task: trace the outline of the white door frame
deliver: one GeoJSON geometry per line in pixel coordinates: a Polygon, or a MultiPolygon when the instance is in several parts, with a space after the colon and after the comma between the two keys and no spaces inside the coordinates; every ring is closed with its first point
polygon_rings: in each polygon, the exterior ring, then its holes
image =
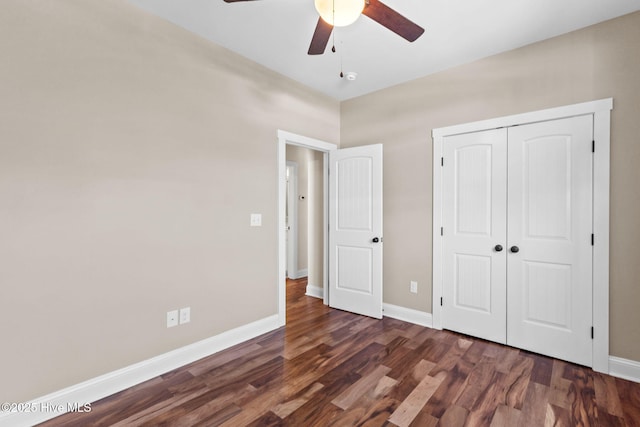
{"type": "Polygon", "coordinates": [[[278,281],[277,285],[278,293],[278,322],[280,327],[286,324],[286,264],[287,260],[286,247],[285,213],[286,205],[286,145],[298,146],[322,152],[324,153],[323,183],[324,214],[323,237],[324,244],[323,269],[323,297],[324,305],[328,304],[328,259],[327,255],[328,243],[328,152],[337,149],[338,145],[280,130],[278,130],[278,147],[277,151],[278,165],[278,210],[277,214],[278,220],[278,281]]]}
{"type": "Polygon", "coordinates": [[[288,220],[288,228],[285,220],[285,228],[287,232],[286,240],[287,246],[286,252],[287,256],[286,274],[289,278],[298,279],[298,195],[298,164],[293,161],[286,161],[286,170],[290,170],[288,191],[285,186],[286,195],[288,200],[285,202],[289,205],[288,220]]]}
{"type": "Polygon", "coordinates": [[[442,189],[443,181],[441,163],[443,148],[443,140],[445,136],[557,119],[589,114],[593,114],[594,120],[593,136],[595,143],[593,170],[593,227],[595,238],[595,244],[593,248],[593,325],[595,330],[593,342],[593,370],[609,374],[609,193],[610,171],[610,116],[613,105],[612,97],[599,100],[464,124],[432,130],[433,146],[433,217],[432,300],[433,328],[442,329],[441,305],[443,272],[442,271],[442,189]]]}

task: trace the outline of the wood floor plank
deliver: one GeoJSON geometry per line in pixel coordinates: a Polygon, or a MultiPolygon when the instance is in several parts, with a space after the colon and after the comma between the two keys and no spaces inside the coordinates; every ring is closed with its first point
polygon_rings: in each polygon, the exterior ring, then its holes
{"type": "Polygon", "coordinates": [[[467,419],[469,414],[469,410],[465,408],[455,405],[451,405],[453,406],[449,406],[440,419],[439,426],[445,427],[461,427],[467,425],[467,419]]]}
{"type": "Polygon", "coordinates": [[[483,357],[470,372],[467,378],[465,389],[460,396],[454,403],[469,410],[473,409],[475,402],[485,394],[499,377],[497,375],[505,375],[493,369],[495,359],[483,357]]]}
{"type": "Polygon", "coordinates": [[[549,387],[540,384],[535,382],[530,382],[528,386],[526,396],[521,415],[521,420],[525,421],[532,426],[544,426],[547,415],[547,411],[549,387]]]}
{"type": "Polygon", "coordinates": [[[397,381],[387,376],[383,376],[373,385],[361,394],[357,400],[350,402],[349,406],[340,417],[336,424],[341,426],[350,425],[381,425],[388,420],[389,416],[397,407],[399,403],[388,397],[388,393],[395,385],[397,381]]]}
{"type": "Polygon", "coordinates": [[[572,426],[568,410],[557,406],[552,404],[548,404],[546,413],[545,418],[545,426],[570,427],[572,426]]]}
{"type": "MultiPolygon", "coordinates": [[[[376,427],[390,425],[392,424],[388,422],[389,417],[395,410],[400,403],[386,395],[375,399],[372,405],[370,405],[368,410],[355,425],[362,427],[376,427]]],[[[389,378],[389,380],[395,382],[395,380],[389,378]]]]}
{"type": "MultiPolygon", "coordinates": [[[[399,401],[404,401],[413,391],[424,378],[429,375],[430,372],[433,368],[433,363],[423,359],[418,362],[409,370],[410,365],[408,365],[404,372],[404,375],[401,375],[397,378],[398,382],[391,393],[391,397],[399,401]]],[[[391,376],[392,371],[390,371],[388,376],[391,376]]]]}
{"type": "Polygon", "coordinates": [[[594,379],[595,396],[599,410],[599,413],[605,412],[618,417],[624,417],[624,413],[620,399],[619,393],[616,384],[615,378],[609,376],[597,375],[594,379]]]}
{"type": "Polygon", "coordinates": [[[185,368],[192,376],[198,376],[215,368],[237,359],[240,357],[246,357],[263,349],[261,346],[255,343],[250,343],[245,345],[239,345],[227,351],[219,353],[213,357],[209,357],[187,366],[185,368]]]}
{"type": "Polygon", "coordinates": [[[272,411],[279,417],[283,419],[299,408],[306,403],[310,401],[317,392],[325,386],[325,385],[315,382],[310,386],[301,392],[299,396],[296,396],[288,400],[278,404],[272,411]]]}
{"type": "Polygon", "coordinates": [[[535,369],[535,363],[530,357],[519,357],[514,360],[510,369],[507,373],[503,374],[501,386],[504,391],[504,401],[508,406],[519,410],[522,408],[528,385],[531,380],[533,382],[532,373],[535,369]]]}
{"type": "Polygon", "coordinates": [[[442,382],[446,375],[445,373],[441,373],[434,377],[427,375],[421,380],[415,388],[390,417],[389,421],[399,426],[409,426],[427,402],[435,392],[442,382]]]}
{"type": "Polygon", "coordinates": [[[496,410],[491,421],[490,427],[509,427],[518,426],[523,424],[520,419],[521,415],[521,411],[512,407],[503,404],[499,404],[496,410]]]}
{"type": "Polygon", "coordinates": [[[580,366],[455,333],[425,328],[395,319],[372,319],[329,308],[319,300],[305,295],[306,279],[289,281],[287,288],[287,325],[283,327],[140,384],[93,403],[91,413],[70,413],[46,422],[43,426],[190,426],[266,426],[321,427],[332,426],[503,427],[567,426],[640,427],[640,384],[611,377],[580,366]]]}
{"type": "Polygon", "coordinates": [[[621,403],[624,414],[624,418],[629,427],[636,427],[640,426],[640,384],[630,382],[630,381],[617,378],[615,380],[621,403]]]}
{"type": "Polygon", "coordinates": [[[349,387],[333,400],[331,403],[344,410],[348,409],[355,402],[365,393],[370,389],[374,388],[379,382],[391,370],[387,366],[379,365],[375,370],[360,379],[349,387]]]}
{"type": "Polygon", "coordinates": [[[457,401],[464,390],[468,377],[469,373],[473,367],[469,362],[459,359],[457,363],[449,371],[437,370],[432,370],[430,374],[433,375],[434,371],[438,373],[446,372],[446,377],[441,385],[436,391],[432,397],[425,406],[422,411],[435,417],[439,418],[443,416],[447,409],[457,401]]]}
{"type": "Polygon", "coordinates": [[[552,370],[553,360],[551,358],[527,352],[524,356],[533,360],[534,365],[530,375],[531,377],[531,381],[533,381],[546,386],[550,386],[552,370]]]}
{"type": "Polygon", "coordinates": [[[504,373],[508,373],[517,358],[521,357],[519,350],[506,347],[500,354],[495,357],[496,363],[495,369],[500,372],[504,373]]]}
{"type": "Polygon", "coordinates": [[[566,364],[563,376],[572,381],[569,390],[569,398],[571,405],[569,410],[570,416],[570,421],[579,425],[594,425],[597,421],[597,408],[595,400],[595,391],[591,371],[579,366],[566,364]]]}

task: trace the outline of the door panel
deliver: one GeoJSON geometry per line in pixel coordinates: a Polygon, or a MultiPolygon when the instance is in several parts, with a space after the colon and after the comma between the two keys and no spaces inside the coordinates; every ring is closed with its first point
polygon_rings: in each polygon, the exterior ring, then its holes
{"type": "Polygon", "coordinates": [[[462,254],[455,254],[454,297],[454,306],[463,309],[473,310],[489,314],[491,313],[491,257],[487,256],[482,256],[462,254]]]}
{"type": "Polygon", "coordinates": [[[443,326],[448,329],[502,343],[506,342],[506,261],[503,250],[499,252],[495,250],[496,245],[506,245],[506,148],[506,129],[498,129],[481,132],[446,137],[444,143],[444,154],[443,223],[445,236],[443,250],[443,326]]]}
{"type": "Polygon", "coordinates": [[[337,271],[338,275],[336,283],[337,290],[342,290],[360,292],[368,296],[372,294],[372,278],[373,252],[371,248],[365,248],[342,246],[337,246],[337,271]]]}
{"type": "Polygon", "coordinates": [[[329,267],[330,281],[329,306],[377,318],[382,318],[382,144],[337,150],[330,152],[330,215],[329,246],[330,260],[329,267]]]}
{"type": "Polygon", "coordinates": [[[511,345],[589,366],[592,364],[592,344],[590,333],[592,322],[592,250],[591,241],[592,219],[592,116],[577,117],[509,128],[508,221],[508,247],[518,246],[519,252],[507,252],[508,314],[507,342],[511,345]]]}
{"type": "MultiPolygon", "coordinates": [[[[522,159],[517,158],[518,162],[509,167],[516,168],[522,167],[524,203],[523,214],[525,223],[524,235],[530,239],[546,239],[569,240],[571,232],[571,138],[567,135],[553,135],[522,141],[522,159]]],[[[516,152],[519,148],[514,145],[512,149],[516,152]]],[[[514,192],[521,189],[513,187],[514,192]]]]}
{"type": "Polygon", "coordinates": [[[571,266],[565,264],[524,261],[523,265],[524,271],[523,277],[524,299],[527,303],[524,307],[523,319],[528,323],[565,329],[568,332],[571,328],[571,314],[572,310],[571,291],[571,266]],[[553,298],[548,297],[553,294],[553,298]]]}

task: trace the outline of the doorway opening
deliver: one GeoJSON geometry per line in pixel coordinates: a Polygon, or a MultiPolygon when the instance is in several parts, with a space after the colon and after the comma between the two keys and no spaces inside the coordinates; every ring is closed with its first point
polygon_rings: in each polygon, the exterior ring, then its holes
{"type": "MultiPolygon", "coordinates": [[[[328,152],[337,149],[337,145],[279,130],[278,135],[278,282],[278,305],[279,325],[286,324],[286,283],[288,274],[306,274],[311,279],[307,284],[307,294],[322,298],[324,304],[328,304],[327,278],[328,274],[327,250],[328,236],[328,152]],[[301,185],[302,167],[298,159],[298,178],[297,203],[298,210],[297,231],[298,260],[307,259],[306,273],[303,264],[298,263],[295,272],[288,272],[287,223],[287,155],[296,152],[305,159],[306,168],[313,170],[310,184],[308,176],[306,185],[301,185]],[[303,215],[307,218],[306,238],[308,242],[310,228],[312,232],[313,245],[303,244],[307,254],[302,253],[300,242],[301,220],[303,215]],[[313,200],[309,200],[309,188],[314,193],[313,200]],[[307,189],[301,192],[301,187],[307,189]],[[300,212],[306,209],[306,214],[300,212]],[[309,209],[312,213],[310,219],[309,209]]],[[[289,156],[290,161],[295,161],[293,157],[289,156]]]]}
{"type": "Polygon", "coordinates": [[[304,147],[287,145],[286,149],[287,171],[287,188],[285,216],[286,223],[287,265],[286,278],[295,280],[307,277],[307,286],[306,293],[312,296],[322,298],[323,268],[323,238],[322,240],[324,205],[323,170],[324,166],[323,153],[304,147]]]}

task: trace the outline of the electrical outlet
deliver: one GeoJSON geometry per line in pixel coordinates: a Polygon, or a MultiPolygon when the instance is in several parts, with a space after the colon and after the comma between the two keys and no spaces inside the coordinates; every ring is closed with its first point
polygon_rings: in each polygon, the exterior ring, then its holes
{"type": "Polygon", "coordinates": [[[189,323],[190,321],[190,307],[186,307],[179,310],[179,323],[182,324],[189,323]]]}
{"type": "Polygon", "coordinates": [[[413,293],[417,293],[417,282],[415,281],[411,281],[410,284],[410,292],[413,293]]]}
{"type": "Polygon", "coordinates": [[[179,315],[178,310],[171,310],[173,311],[168,311],[166,315],[167,328],[173,327],[178,325],[178,323],[179,315]]]}

